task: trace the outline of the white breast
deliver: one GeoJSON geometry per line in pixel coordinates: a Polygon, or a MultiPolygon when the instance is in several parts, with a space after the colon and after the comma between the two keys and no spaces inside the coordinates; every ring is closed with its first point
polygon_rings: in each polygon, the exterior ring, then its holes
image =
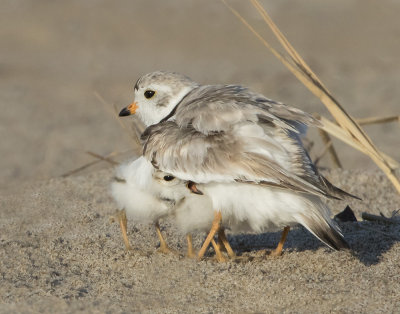
{"type": "Polygon", "coordinates": [[[223,225],[234,233],[243,232],[253,232],[257,233],[278,230],[284,227],[300,223],[309,229],[305,216],[315,221],[330,221],[329,210],[325,204],[317,197],[276,188],[244,183],[211,183],[197,186],[205,195],[191,194],[184,181],[179,181],[175,184],[159,181],[164,176],[159,174],[145,158],[141,157],[136,160],[118,168],[116,175],[127,182],[113,182],[111,186],[111,192],[119,207],[125,209],[128,217],[136,222],[154,222],[166,216],[173,216],[178,227],[183,233],[198,231],[206,232],[210,229],[215,209],[222,213],[223,225]]]}
{"type": "Polygon", "coordinates": [[[310,195],[300,194],[287,190],[250,184],[240,183],[212,183],[199,187],[211,198],[213,208],[221,211],[223,219],[223,225],[227,226],[234,232],[257,232],[275,231],[284,227],[300,223],[307,227],[303,217],[305,216],[329,219],[329,210],[325,204],[318,198],[310,195]]]}
{"type": "Polygon", "coordinates": [[[121,209],[125,209],[127,216],[137,222],[154,222],[170,213],[173,209],[173,203],[163,200],[159,197],[156,194],[159,188],[158,183],[153,179],[154,170],[153,166],[143,156],[131,162],[121,165],[116,172],[116,176],[121,179],[125,180],[125,182],[120,182],[116,181],[111,184],[111,193],[116,202],[121,209]]]}
{"type": "Polygon", "coordinates": [[[211,226],[214,217],[211,199],[209,197],[192,194],[186,186],[185,182],[177,179],[173,182],[163,181],[163,177],[167,173],[157,172],[150,163],[143,156],[137,159],[127,163],[117,168],[116,175],[119,178],[125,180],[125,182],[116,181],[111,184],[111,193],[116,202],[121,209],[125,209],[127,216],[135,222],[144,223],[155,222],[162,218],[169,216],[173,217],[180,231],[184,234],[197,231],[208,232],[211,226]]]}

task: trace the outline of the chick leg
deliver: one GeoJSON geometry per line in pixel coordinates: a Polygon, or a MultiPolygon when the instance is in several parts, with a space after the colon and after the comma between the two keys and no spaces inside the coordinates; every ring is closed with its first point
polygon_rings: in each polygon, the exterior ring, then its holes
{"type": "Polygon", "coordinates": [[[218,231],[220,227],[221,223],[222,217],[221,213],[217,211],[214,211],[214,220],[213,220],[211,229],[198,254],[198,259],[201,259],[204,255],[210,243],[214,236],[218,231]]]}
{"type": "Polygon", "coordinates": [[[216,258],[218,262],[226,262],[226,260],[222,253],[220,249],[220,246],[216,243],[214,239],[211,239],[211,243],[213,246],[216,254],[216,258]]]}
{"type": "Polygon", "coordinates": [[[227,239],[224,228],[220,228],[220,229],[218,232],[218,238],[221,242],[225,248],[229,257],[232,258],[236,257],[236,255],[230,245],[227,239]]]}
{"type": "Polygon", "coordinates": [[[275,250],[270,253],[270,256],[281,256],[282,254],[283,247],[286,240],[288,234],[290,230],[290,227],[288,226],[286,226],[282,232],[281,238],[280,241],[277,246],[275,250]]]}
{"type": "Polygon", "coordinates": [[[115,221],[115,220],[118,221],[119,225],[120,225],[122,236],[127,250],[132,250],[132,248],[129,242],[129,240],[127,234],[127,219],[125,210],[118,210],[114,216],[112,216],[110,220],[115,221]]]}
{"type": "Polygon", "coordinates": [[[195,249],[194,251],[193,245],[192,236],[189,232],[186,236],[187,242],[187,257],[191,258],[195,258],[196,256],[195,249]]]}
{"type": "Polygon", "coordinates": [[[159,252],[164,253],[170,253],[172,252],[170,248],[168,246],[161,232],[159,223],[157,221],[155,224],[156,231],[160,241],[160,245],[159,252]]]}

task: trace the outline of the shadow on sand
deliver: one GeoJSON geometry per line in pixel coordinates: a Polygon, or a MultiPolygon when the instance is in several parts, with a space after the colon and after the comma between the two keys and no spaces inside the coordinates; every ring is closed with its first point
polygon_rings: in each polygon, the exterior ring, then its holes
{"type": "MultiPolygon", "coordinates": [[[[349,244],[353,255],[362,263],[367,266],[371,265],[378,264],[383,254],[392,248],[394,243],[400,241],[400,229],[398,225],[389,225],[381,223],[363,222],[350,222],[346,223],[339,223],[346,240],[349,244]]],[[[254,234],[228,235],[229,242],[236,253],[239,255],[250,252],[255,252],[264,250],[269,251],[274,250],[279,241],[281,236],[281,232],[270,232],[272,233],[254,234]]],[[[300,226],[291,229],[284,246],[284,250],[303,252],[304,251],[315,251],[323,247],[330,249],[304,228],[300,226]]]]}

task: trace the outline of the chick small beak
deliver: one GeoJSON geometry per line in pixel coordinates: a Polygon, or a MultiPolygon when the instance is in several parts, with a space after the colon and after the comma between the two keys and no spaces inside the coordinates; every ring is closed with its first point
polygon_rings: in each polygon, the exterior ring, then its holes
{"type": "Polygon", "coordinates": [[[193,181],[188,181],[187,183],[187,187],[191,192],[192,193],[200,195],[201,195],[205,194],[201,191],[197,189],[196,183],[192,182],[193,181]]]}
{"type": "Polygon", "coordinates": [[[138,107],[136,102],[133,102],[133,103],[126,107],[121,110],[119,114],[120,117],[124,116],[128,116],[134,114],[135,114],[136,111],[138,107]]]}

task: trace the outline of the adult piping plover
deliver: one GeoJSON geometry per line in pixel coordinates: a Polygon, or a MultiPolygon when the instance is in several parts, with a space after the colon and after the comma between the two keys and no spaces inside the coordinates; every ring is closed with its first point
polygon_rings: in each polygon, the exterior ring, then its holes
{"type": "Polygon", "coordinates": [[[181,74],[157,71],[143,76],[138,80],[134,88],[134,102],[120,111],[120,117],[136,113],[147,127],[142,136],[144,146],[143,154],[155,167],[180,179],[195,182],[210,198],[217,213],[210,232],[198,256],[203,255],[211,240],[220,227],[221,215],[235,216],[235,220],[247,223],[254,230],[268,230],[272,227],[285,227],[299,222],[332,249],[349,248],[335,223],[330,218],[329,210],[319,197],[339,199],[352,196],[336,187],[320,174],[312,162],[301,141],[300,136],[308,126],[320,125],[312,116],[298,109],[269,99],[244,87],[235,85],[199,85],[181,74]]]}

